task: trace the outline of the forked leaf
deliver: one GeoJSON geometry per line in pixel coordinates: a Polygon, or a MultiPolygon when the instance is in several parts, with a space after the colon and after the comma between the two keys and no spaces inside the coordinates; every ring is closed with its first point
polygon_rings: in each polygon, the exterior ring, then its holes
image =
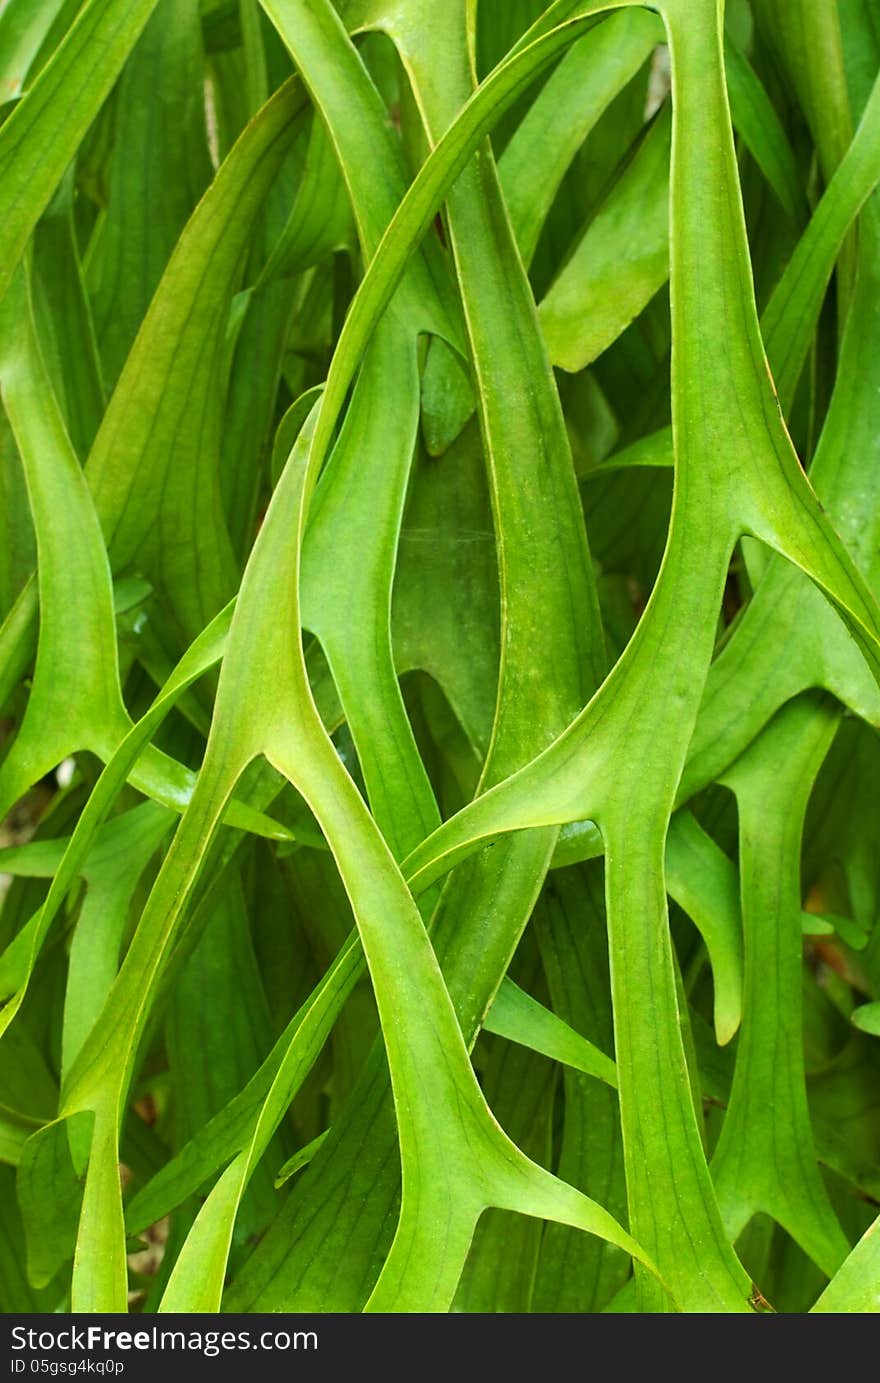
{"type": "MultiPolygon", "coordinates": [[[[62,1108],[66,1115],[89,1108],[96,1114],[79,1235],[103,1246],[102,1271],[74,1269],[74,1305],[88,1307],[117,1302],[123,1249],[121,1202],[111,1188],[119,1115],[132,1059],[184,907],[225,804],[241,772],[261,750],[294,782],[318,815],[349,893],[375,988],[398,1103],[405,1198],[408,1172],[423,1188],[410,1214],[404,1204],[396,1242],[370,1304],[404,1310],[415,1301],[432,1310],[448,1304],[479,1212],[494,1201],[528,1213],[549,1214],[611,1238],[640,1257],[642,1252],[602,1209],[528,1161],[501,1133],[482,1101],[453,1010],[420,918],[384,843],[325,732],[311,697],[301,645],[288,631],[298,629],[298,561],[278,563],[275,544],[286,545],[291,528],[301,534],[309,490],[306,454],[314,466],[311,435],[304,434],[285,469],[248,565],[232,626],[207,753],[194,797],[163,865],[113,991],[73,1070],[62,1108]],[[398,1266],[416,1239],[434,1247],[417,1277],[400,1278],[398,1266]],[[455,1106],[470,1111],[465,1130],[456,1121],[438,1129],[434,1112],[448,1107],[444,1091],[455,1090],[455,1106]],[[427,1079],[436,1092],[427,1106],[415,1093],[427,1079]],[[438,1217],[449,1226],[445,1241],[436,1241],[438,1217]],[[250,712],[240,716],[242,675],[250,712]],[[404,1021],[389,1027],[390,1005],[404,1021]],[[286,627],[276,619],[279,608],[290,612],[286,627]],[[128,1048],[129,1060],[119,1063],[120,1042],[128,1048]]],[[[189,1274],[189,1252],[217,1261],[219,1229],[212,1214],[203,1212],[204,1251],[197,1237],[185,1255],[171,1301],[178,1310],[196,1288],[200,1301],[203,1277],[189,1274]]],[[[218,1183],[217,1196],[225,1209],[246,1177],[248,1157],[243,1154],[218,1183]]]]}
{"type": "Polygon", "coordinates": [[[799,1017],[801,950],[799,869],[800,837],[808,794],[837,724],[832,707],[801,698],[785,708],[724,777],[736,794],[740,815],[740,843],[746,977],[743,1024],[728,1111],[712,1163],[713,1178],[731,1237],[737,1238],[751,1216],[760,1211],[772,1215],[830,1277],[847,1254],[847,1242],[822,1182],[810,1134],[799,1017]]]}
{"type": "Polygon", "coordinates": [[[0,505],[0,712],[0,1310],[16,1312],[875,1312],[880,1107],[877,740],[880,717],[880,220],[880,30],[867,0],[445,0],[0,0],[0,505]]]}

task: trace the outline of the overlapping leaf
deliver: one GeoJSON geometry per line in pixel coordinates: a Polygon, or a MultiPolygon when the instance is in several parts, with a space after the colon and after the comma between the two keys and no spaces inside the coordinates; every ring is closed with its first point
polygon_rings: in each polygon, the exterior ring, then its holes
{"type": "Polygon", "coordinates": [[[869,1202],[880,1186],[875,728],[880,717],[876,518],[880,43],[866,5],[819,0],[723,0],[516,0],[310,0],[60,5],[11,0],[0,16],[0,398],[0,484],[8,539],[0,565],[1,814],[0,1095],[0,1302],[5,1309],[439,1311],[877,1311],[876,1235],[869,1202]],[[150,1237],[150,1255],[131,1257],[131,1233],[150,1237]]]}

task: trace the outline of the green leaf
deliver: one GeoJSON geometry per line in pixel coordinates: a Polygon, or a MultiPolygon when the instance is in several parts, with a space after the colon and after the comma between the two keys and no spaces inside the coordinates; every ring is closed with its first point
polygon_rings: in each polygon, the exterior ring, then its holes
{"type": "Polygon", "coordinates": [[[613,1087],[617,1084],[616,1073],[613,1061],[508,978],[502,983],[483,1025],[486,1030],[525,1046],[601,1080],[613,1087]]]}
{"type": "Polygon", "coordinates": [[[642,310],[667,279],[669,271],[669,201],[668,178],[670,138],[669,111],[665,110],[657,119],[622,176],[594,218],[540,305],[539,318],[552,361],[570,371],[581,370],[605,350],[642,310]]]}
{"type": "Polygon", "coordinates": [[[255,118],[227,158],[181,236],[130,353],[88,459],[87,474],[114,570],[147,575],[181,629],[169,640],[173,651],[192,639],[235,593],[235,561],[223,518],[219,478],[219,457],[222,417],[219,405],[227,314],[252,226],[292,141],[305,98],[294,81],[281,89],[255,118]]]}
{"type": "Polygon", "coordinates": [[[89,274],[96,331],[107,384],[114,386],[172,251],[195,205],[206,188],[211,173],[201,92],[203,59],[197,0],[159,0],[123,71],[116,95],[114,142],[108,172],[108,207],[89,247],[89,274]]]}
{"type": "Polygon", "coordinates": [[[880,1035],[880,1006],[876,1003],[868,1003],[860,1006],[854,1010],[851,1016],[851,1020],[854,1026],[865,1032],[875,1036],[880,1035]]]}
{"type": "Polygon", "coordinates": [[[830,1277],[847,1254],[847,1242],[835,1216],[820,1175],[810,1134],[799,1020],[801,949],[798,869],[800,836],[808,792],[833,735],[837,720],[832,709],[801,698],[785,708],[724,777],[737,796],[740,819],[741,880],[745,937],[744,1019],[727,1116],[712,1162],[713,1177],[731,1237],[737,1237],[753,1214],[762,1211],[773,1216],[830,1277]]]}
{"type": "Polygon", "coordinates": [[[7,289],[36,222],[45,209],[88,128],[103,103],[155,5],[157,0],[88,0],[67,35],[0,131],[0,181],[3,187],[4,207],[0,237],[0,299],[7,289]]]}
{"type": "Polygon", "coordinates": [[[866,0],[507,0],[153,0],[12,0],[0,5],[0,710],[0,1308],[10,1312],[803,1313],[877,1310],[872,1201],[880,1197],[878,833],[880,357],[880,29],[866,0]]]}
{"type": "Polygon", "coordinates": [[[279,1188],[283,1185],[297,1172],[309,1163],[328,1136],[329,1130],[326,1130],[299,1150],[280,1167],[275,1179],[275,1187],[279,1188]]]}
{"type": "Polygon", "coordinates": [[[880,1304],[880,1259],[878,1255],[878,1221],[875,1221],[846,1259],[813,1307],[813,1311],[823,1313],[876,1313],[880,1304]]]}

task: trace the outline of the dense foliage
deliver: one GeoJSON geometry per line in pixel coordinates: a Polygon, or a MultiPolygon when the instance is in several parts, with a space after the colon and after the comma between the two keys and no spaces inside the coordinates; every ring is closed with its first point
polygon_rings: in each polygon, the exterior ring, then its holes
{"type": "Polygon", "coordinates": [[[880,933],[880,749],[880,201],[880,8],[860,0],[615,0],[6,0],[0,8],[0,618],[0,872],[0,1310],[100,1311],[869,1312],[880,1306],[880,933]]]}

